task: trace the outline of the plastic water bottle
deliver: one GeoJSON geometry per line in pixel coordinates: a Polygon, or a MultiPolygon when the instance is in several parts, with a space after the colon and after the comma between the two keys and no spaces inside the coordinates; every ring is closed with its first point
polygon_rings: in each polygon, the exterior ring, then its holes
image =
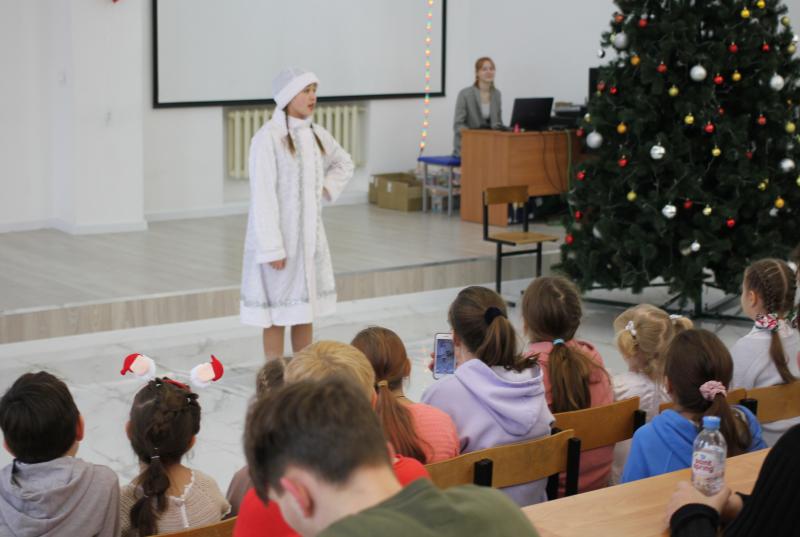
{"type": "Polygon", "coordinates": [[[720,425],[720,418],[715,416],[703,416],[703,429],[696,438],[693,445],[692,466],[692,482],[694,487],[705,495],[710,496],[719,492],[724,487],[724,473],[727,450],[726,441],[719,429],[720,425]]]}

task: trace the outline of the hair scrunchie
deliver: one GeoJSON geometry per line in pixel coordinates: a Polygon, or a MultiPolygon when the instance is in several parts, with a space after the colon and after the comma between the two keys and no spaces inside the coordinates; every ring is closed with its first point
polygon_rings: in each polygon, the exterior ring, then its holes
{"type": "Polygon", "coordinates": [[[487,308],[484,314],[484,319],[487,326],[491,325],[495,318],[500,317],[507,317],[498,307],[492,306],[487,308]]]}
{"type": "Polygon", "coordinates": [[[564,339],[560,338],[559,338],[552,340],[552,345],[555,346],[560,344],[561,345],[565,345],[565,343],[564,339]]]}
{"type": "Polygon", "coordinates": [[[713,401],[717,394],[727,395],[727,391],[725,386],[720,382],[715,380],[711,380],[706,382],[700,386],[699,390],[704,399],[708,401],[713,401]]]}

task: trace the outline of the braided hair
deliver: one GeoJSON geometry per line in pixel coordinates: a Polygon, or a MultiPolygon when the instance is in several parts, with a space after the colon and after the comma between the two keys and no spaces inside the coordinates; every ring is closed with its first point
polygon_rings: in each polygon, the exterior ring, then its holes
{"type": "MultiPolygon", "coordinates": [[[[786,321],[794,308],[794,301],[796,293],[797,283],[795,275],[787,263],[779,259],[769,258],[754,262],[746,269],[744,277],[744,292],[751,291],[757,295],[767,312],[773,314],[786,321]]],[[[789,369],[787,359],[778,330],[773,330],[771,334],[770,356],[778,372],[785,383],[792,382],[796,379],[789,369]]]]}
{"type": "Polygon", "coordinates": [[[136,394],[130,413],[129,436],[133,450],[145,468],[134,481],[141,489],[142,495],[131,508],[130,515],[131,525],[137,529],[139,537],[157,534],[157,518],[167,507],[166,493],[170,486],[167,468],[180,462],[183,456],[191,447],[193,437],[199,432],[201,411],[197,395],[184,385],[164,377],[153,379],[136,394]]]}

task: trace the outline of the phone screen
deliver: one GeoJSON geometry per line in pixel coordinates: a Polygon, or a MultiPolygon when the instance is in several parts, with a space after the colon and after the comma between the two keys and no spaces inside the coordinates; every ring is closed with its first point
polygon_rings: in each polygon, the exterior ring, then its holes
{"type": "Polygon", "coordinates": [[[453,374],[455,370],[455,361],[453,343],[452,339],[448,338],[436,337],[435,342],[434,376],[438,377],[442,375],[453,374]]]}

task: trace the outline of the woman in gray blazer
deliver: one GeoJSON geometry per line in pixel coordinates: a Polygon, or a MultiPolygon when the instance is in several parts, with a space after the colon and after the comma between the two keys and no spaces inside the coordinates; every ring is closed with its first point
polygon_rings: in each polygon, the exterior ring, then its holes
{"type": "Polygon", "coordinates": [[[490,128],[495,129],[502,128],[501,93],[494,87],[495,65],[492,59],[488,57],[481,57],[476,62],[475,66],[476,76],[474,84],[460,91],[457,98],[454,121],[454,145],[453,156],[460,156],[461,146],[461,130],[466,129],[490,128]]]}

